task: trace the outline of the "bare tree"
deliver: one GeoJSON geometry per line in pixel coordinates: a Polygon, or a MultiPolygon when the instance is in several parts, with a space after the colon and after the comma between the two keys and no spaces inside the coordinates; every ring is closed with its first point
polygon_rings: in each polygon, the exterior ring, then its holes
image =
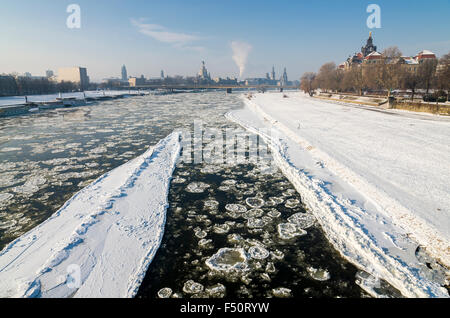
{"type": "Polygon", "coordinates": [[[349,82],[353,90],[361,96],[363,95],[364,82],[363,71],[363,67],[359,65],[357,65],[352,67],[348,73],[349,78],[349,82]]]}
{"type": "Polygon", "coordinates": [[[376,65],[376,81],[379,86],[387,91],[387,97],[390,97],[392,90],[399,87],[401,69],[401,65],[398,60],[389,59],[384,57],[383,63],[376,65]]]}
{"type": "Polygon", "coordinates": [[[416,90],[421,82],[420,76],[419,75],[416,71],[407,69],[408,68],[404,68],[401,70],[400,79],[400,86],[403,88],[412,90],[411,91],[411,101],[415,100],[414,99],[415,94],[416,90]]]}
{"type": "Polygon", "coordinates": [[[450,53],[446,54],[447,55],[442,56],[439,62],[437,73],[437,84],[438,88],[443,90],[447,92],[447,101],[449,101],[450,93],[450,53]]]}
{"type": "Polygon", "coordinates": [[[321,67],[317,75],[316,79],[318,87],[326,91],[331,90],[337,86],[333,82],[336,69],[336,65],[334,62],[330,62],[321,66],[321,67]]]}
{"type": "Polygon", "coordinates": [[[393,46],[386,48],[382,53],[382,54],[386,59],[391,60],[400,58],[402,55],[402,53],[397,46],[393,46]]]}
{"type": "Polygon", "coordinates": [[[419,66],[417,71],[419,75],[421,80],[422,88],[426,88],[426,94],[428,94],[432,84],[435,79],[436,69],[438,61],[435,59],[425,59],[419,66]]]}
{"type": "Polygon", "coordinates": [[[308,95],[313,96],[314,92],[315,86],[316,73],[312,72],[308,72],[303,74],[300,80],[301,82],[300,87],[304,92],[310,94],[308,95]]]}
{"type": "Polygon", "coordinates": [[[364,88],[375,91],[377,91],[381,89],[381,87],[378,80],[378,70],[379,66],[377,65],[364,65],[363,70],[362,76],[363,84],[364,88]]]}
{"type": "Polygon", "coordinates": [[[16,95],[18,94],[18,90],[17,83],[14,77],[10,75],[0,75],[0,96],[7,96],[16,95]]]}
{"type": "Polygon", "coordinates": [[[341,89],[341,84],[344,78],[344,71],[338,68],[333,72],[331,80],[331,88],[332,90],[337,92],[338,91],[341,89]]]}

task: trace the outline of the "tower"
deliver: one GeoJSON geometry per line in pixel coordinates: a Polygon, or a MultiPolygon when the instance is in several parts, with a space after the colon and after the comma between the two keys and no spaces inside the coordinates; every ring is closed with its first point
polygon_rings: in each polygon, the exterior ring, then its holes
{"type": "Polygon", "coordinates": [[[202,65],[200,70],[198,74],[198,77],[203,80],[210,80],[210,75],[207,70],[205,64],[204,60],[203,62],[202,60],[202,65]]]}
{"type": "Polygon", "coordinates": [[[285,67],[284,70],[283,74],[281,78],[281,83],[284,87],[285,86],[288,84],[288,80],[287,71],[285,67]]]}
{"type": "Polygon", "coordinates": [[[272,68],[271,79],[274,80],[276,79],[275,69],[274,66],[272,68]]]}
{"type": "Polygon", "coordinates": [[[125,65],[123,65],[122,68],[121,73],[121,77],[123,81],[127,81],[128,79],[127,70],[125,65]]]}
{"type": "Polygon", "coordinates": [[[165,75],[163,70],[161,70],[161,75],[160,76],[163,80],[165,77],[165,75]]]}
{"type": "Polygon", "coordinates": [[[369,37],[365,46],[361,48],[361,51],[364,57],[365,57],[371,53],[374,52],[376,52],[377,48],[373,43],[372,32],[370,32],[369,35],[369,37]]]}

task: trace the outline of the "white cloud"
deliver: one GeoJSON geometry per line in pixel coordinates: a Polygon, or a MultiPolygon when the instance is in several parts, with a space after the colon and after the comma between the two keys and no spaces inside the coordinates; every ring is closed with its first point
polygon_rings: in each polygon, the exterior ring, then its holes
{"type": "Polygon", "coordinates": [[[139,32],[156,40],[160,42],[170,44],[175,47],[181,49],[187,49],[191,50],[200,51],[204,50],[204,47],[199,46],[195,45],[191,45],[192,43],[203,39],[199,36],[185,33],[178,32],[174,32],[169,30],[165,27],[160,25],[144,23],[142,19],[137,20],[135,19],[131,19],[131,23],[137,28],[139,32]]]}

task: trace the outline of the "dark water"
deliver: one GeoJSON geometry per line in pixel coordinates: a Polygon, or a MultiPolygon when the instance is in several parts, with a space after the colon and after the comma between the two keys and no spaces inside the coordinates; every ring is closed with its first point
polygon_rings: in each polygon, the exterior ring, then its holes
{"type": "MultiPolygon", "coordinates": [[[[170,207],[167,212],[166,228],[162,244],[150,267],[138,293],[137,298],[156,298],[160,290],[170,288],[172,292],[172,297],[305,297],[363,297],[367,296],[355,282],[356,268],[341,257],[326,240],[322,231],[316,224],[306,230],[306,235],[287,240],[280,238],[277,229],[278,224],[286,223],[289,217],[297,213],[308,213],[302,206],[300,196],[279,170],[264,164],[247,163],[232,165],[179,164],[175,172],[169,195],[170,207]],[[221,248],[242,248],[247,255],[247,270],[226,272],[213,270],[206,265],[206,261],[221,248]],[[229,214],[226,207],[227,204],[240,204],[247,207],[247,212],[252,209],[245,201],[249,198],[258,198],[265,202],[254,219],[263,220],[264,224],[256,229],[249,225],[248,217],[245,213],[229,214]],[[255,246],[262,247],[270,255],[263,259],[255,259],[248,256],[250,249],[255,246]],[[188,185],[200,182],[208,186],[203,193],[189,193],[188,185]],[[202,285],[195,285],[200,291],[195,293],[182,290],[188,280],[202,285]],[[323,275],[314,278],[313,270],[319,270],[323,275]],[[298,199],[299,204],[285,206],[287,202],[294,202],[298,199]],[[221,229],[226,224],[226,231],[215,231],[219,225],[221,229]],[[217,206],[207,203],[217,201],[217,206]],[[211,240],[204,245],[205,240],[211,240]]],[[[236,252],[233,257],[240,257],[236,252]]]]}

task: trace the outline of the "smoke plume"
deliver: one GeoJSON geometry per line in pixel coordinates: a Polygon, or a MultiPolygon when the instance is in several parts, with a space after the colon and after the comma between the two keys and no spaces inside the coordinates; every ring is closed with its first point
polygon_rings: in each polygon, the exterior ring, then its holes
{"type": "Polygon", "coordinates": [[[252,47],[250,44],[243,42],[234,41],[231,43],[231,47],[233,52],[233,59],[237,66],[239,67],[240,73],[239,77],[241,78],[245,70],[247,62],[248,56],[252,49],[252,47]]]}

